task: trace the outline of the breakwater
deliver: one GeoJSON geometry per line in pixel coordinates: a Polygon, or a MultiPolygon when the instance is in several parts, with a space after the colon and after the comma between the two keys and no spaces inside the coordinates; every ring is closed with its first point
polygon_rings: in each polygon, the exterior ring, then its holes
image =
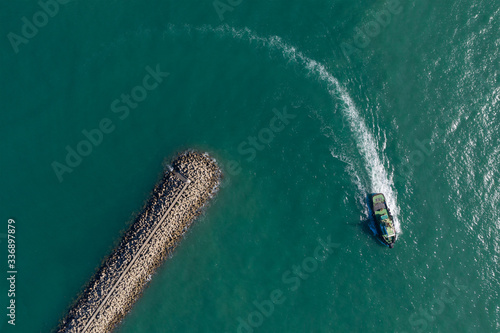
{"type": "Polygon", "coordinates": [[[115,250],[107,257],[59,325],[57,332],[99,333],[111,331],[123,318],[130,309],[159,265],[170,255],[184,234],[207,202],[217,191],[221,175],[221,171],[213,159],[207,154],[189,151],[176,156],[153,191],[151,197],[134,222],[126,232],[115,250]]]}

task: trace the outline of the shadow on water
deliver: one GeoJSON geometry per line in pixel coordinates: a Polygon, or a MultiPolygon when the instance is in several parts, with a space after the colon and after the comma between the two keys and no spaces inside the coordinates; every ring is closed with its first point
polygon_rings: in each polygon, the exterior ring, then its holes
{"type": "Polygon", "coordinates": [[[376,227],[375,222],[374,213],[372,207],[370,203],[372,198],[376,193],[367,193],[366,195],[365,202],[368,208],[368,218],[365,222],[364,225],[366,226],[367,232],[369,232],[376,240],[379,245],[385,247],[389,247],[389,245],[385,244],[380,238],[379,232],[376,227]]]}
{"type": "Polygon", "coordinates": [[[373,216],[373,212],[372,208],[370,204],[371,197],[373,196],[373,193],[367,193],[365,199],[365,203],[368,209],[368,217],[364,220],[358,223],[353,224],[351,225],[356,225],[361,228],[362,231],[368,235],[370,235],[374,242],[380,246],[385,247],[389,246],[383,243],[379,236],[379,233],[375,225],[375,221],[373,216]]]}

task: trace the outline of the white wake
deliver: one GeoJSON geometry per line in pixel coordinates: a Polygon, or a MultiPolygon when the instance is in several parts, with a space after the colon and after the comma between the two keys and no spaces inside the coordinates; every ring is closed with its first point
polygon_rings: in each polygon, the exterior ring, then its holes
{"type": "MultiPolygon", "coordinates": [[[[388,174],[379,156],[379,150],[373,135],[367,127],[364,120],[360,115],[353,101],[346,90],[333,75],[328,72],[324,65],[306,56],[294,47],[289,45],[278,36],[264,37],[260,37],[247,28],[243,29],[236,29],[227,25],[220,26],[215,28],[208,25],[195,28],[188,26],[183,27],[186,29],[204,33],[211,32],[242,40],[246,40],[251,43],[255,42],[272,49],[280,51],[284,58],[289,62],[294,63],[307,69],[308,73],[315,75],[328,86],[329,92],[332,97],[341,101],[343,105],[342,110],[345,117],[354,136],[359,152],[364,159],[366,171],[369,177],[370,184],[363,191],[373,193],[380,192],[384,194],[394,217],[396,230],[400,233],[401,229],[399,218],[399,207],[397,203],[397,194],[394,189],[393,176],[388,174]]],[[[361,183],[357,182],[358,189],[361,183]]],[[[359,177],[355,177],[359,182],[359,177]]]]}

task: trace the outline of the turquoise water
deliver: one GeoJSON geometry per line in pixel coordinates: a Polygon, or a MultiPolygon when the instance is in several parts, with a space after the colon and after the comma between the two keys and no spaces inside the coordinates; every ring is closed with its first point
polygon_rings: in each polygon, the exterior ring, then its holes
{"type": "Polygon", "coordinates": [[[293,332],[500,332],[499,205],[499,18],[498,2],[322,1],[312,3],[281,1],[236,1],[220,18],[211,1],[119,2],[76,1],[51,8],[52,13],[31,38],[9,42],[9,31],[21,36],[24,16],[31,20],[41,7],[35,2],[11,2],[2,4],[1,76],[2,98],[0,156],[1,247],[3,272],[1,332],[47,332],[54,328],[64,312],[141,207],[158,178],[165,160],[187,147],[211,152],[226,173],[219,195],[186,236],[172,257],[159,271],[117,332],[239,332],[293,332]],[[392,251],[378,242],[367,226],[366,193],[381,191],[386,195],[401,235],[392,251]],[[10,217],[16,224],[16,326],[7,323],[7,222],[10,217]],[[94,134],[95,145],[86,145],[83,130],[93,133],[101,125],[108,133],[94,134]],[[313,259],[320,240],[331,243],[321,261],[313,259]],[[88,155],[66,164],[67,146],[88,155]],[[121,96],[133,93],[137,102],[121,100],[121,96]],[[274,120],[277,113],[289,115],[282,121],[274,120]]]}

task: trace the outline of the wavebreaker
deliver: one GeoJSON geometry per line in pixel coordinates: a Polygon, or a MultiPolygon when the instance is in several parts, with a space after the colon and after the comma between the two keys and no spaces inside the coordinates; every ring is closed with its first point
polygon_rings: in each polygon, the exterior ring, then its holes
{"type": "Polygon", "coordinates": [[[153,190],[150,198],[112,253],[104,259],[101,265],[59,324],[57,332],[93,333],[110,332],[126,315],[140,295],[156,270],[172,252],[203,208],[217,192],[222,174],[215,160],[206,153],[187,151],[175,157],[153,190]]]}

